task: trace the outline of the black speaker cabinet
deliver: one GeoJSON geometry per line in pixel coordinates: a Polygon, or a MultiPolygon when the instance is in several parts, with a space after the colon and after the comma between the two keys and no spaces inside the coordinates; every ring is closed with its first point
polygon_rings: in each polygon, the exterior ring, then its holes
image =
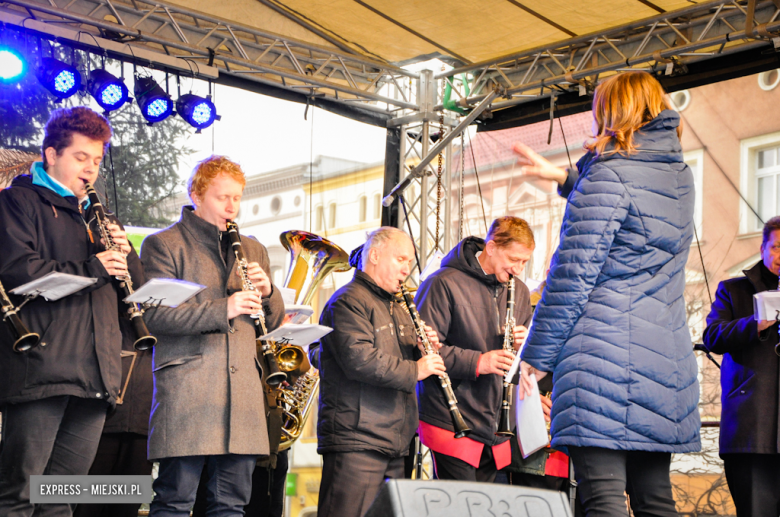
{"type": "Polygon", "coordinates": [[[453,481],[421,481],[405,480],[389,480],[384,484],[365,517],[572,517],[568,499],[562,492],[497,484],[453,481]]]}

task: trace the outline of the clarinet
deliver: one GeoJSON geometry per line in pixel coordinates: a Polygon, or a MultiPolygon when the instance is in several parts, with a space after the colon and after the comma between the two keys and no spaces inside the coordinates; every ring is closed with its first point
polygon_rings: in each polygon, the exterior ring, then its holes
{"type": "MultiPolygon", "coordinates": [[[[256,330],[256,348],[262,355],[268,374],[265,382],[270,386],[275,387],[287,380],[287,374],[281,371],[276,356],[275,343],[270,340],[259,339],[267,333],[265,321],[265,315],[261,305],[260,309],[257,313],[250,316],[255,322],[256,330]]],[[[244,254],[239,233],[238,225],[233,221],[227,220],[226,225],[229,239],[236,258],[237,265],[242,281],[242,290],[258,292],[248,275],[248,262],[244,254]]]]}
{"type": "MultiPolygon", "coordinates": [[[[449,408],[455,432],[455,438],[462,438],[472,431],[467,425],[457,405],[457,400],[453,390],[449,376],[445,373],[439,377],[439,383],[443,392],[449,408]]],[[[419,314],[411,294],[402,282],[400,288],[403,300],[410,314],[417,336],[421,339],[424,350],[424,355],[438,354],[429,340],[424,328],[419,314]]]]}
{"type": "MultiPolygon", "coordinates": [[[[127,312],[133,327],[136,338],[133,345],[135,349],[141,351],[150,349],[156,344],[157,338],[151,335],[143,319],[144,309],[141,304],[133,302],[127,302],[127,312]]],[[[105,243],[105,250],[110,251],[115,251],[123,253],[121,249],[113,240],[106,226],[109,222],[104,208],[95,190],[91,184],[87,183],[85,188],[90,201],[94,208],[97,226],[100,234],[105,243]]],[[[129,271],[126,275],[116,278],[124,295],[123,300],[134,293],[132,280],[129,271]]]]}
{"type": "MultiPolygon", "coordinates": [[[[503,349],[509,352],[514,356],[516,352],[514,348],[514,335],[515,319],[514,315],[515,297],[515,277],[511,276],[508,285],[508,292],[503,349]]],[[[495,434],[499,436],[515,436],[511,429],[509,415],[512,403],[513,389],[509,372],[504,375],[503,386],[503,396],[498,427],[495,434]]]]}
{"type": "Polygon", "coordinates": [[[2,283],[0,283],[0,308],[3,320],[7,323],[14,339],[13,350],[16,352],[24,352],[38,345],[40,337],[37,333],[30,332],[24,324],[18,314],[19,309],[14,306],[3,287],[2,283]]]}

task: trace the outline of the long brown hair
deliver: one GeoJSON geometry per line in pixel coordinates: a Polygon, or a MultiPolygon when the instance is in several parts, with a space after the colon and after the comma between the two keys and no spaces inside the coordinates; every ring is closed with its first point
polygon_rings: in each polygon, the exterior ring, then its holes
{"type": "MultiPolygon", "coordinates": [[[[658,81],[646,72],[622,72],[600,83],[595,91],[592,107],[596,130],[593,140],[586,142],[584,148],[598,155],[602,154],[611,142],[615,148],[606,153],[623,153],[629,155],[637,151],[634,141],[634,133],[657,116],[661,111],[671,108],[666,99],[664,90],[658,81]]],[[[677,129],[678,139],[682,133],[682,124],[677,129]]]]}

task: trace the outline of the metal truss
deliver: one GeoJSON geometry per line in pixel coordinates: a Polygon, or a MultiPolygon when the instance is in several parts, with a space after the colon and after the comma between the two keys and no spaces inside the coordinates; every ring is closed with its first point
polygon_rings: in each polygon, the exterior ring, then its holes
{"type": "Polygon", "coordinates": [[[698,4],[672,13],[663,14],[607,31],[574,38],[508,56],[454,69],[436,75],[435,79],[447,82],[455,93],[445,107],[442,101],[433,110],[471,108],[497,85],[506,88],[506,99],[492,104],[494,110],[550,95],[554,91],[578,91],[583,95],[591,92],[600,74],[629,70],[662,71],[668,75],[684,73],[686,64],[773,43],[776,50],[780,50],[780,11],[774,1],[732,1],[717,0],[698,4]]]}
{"type": "MultiPolygon", "coordinates": [[[[442,177],[441,194],[437,208],[437,184],[438,164],[435,160],[427,165],[423,175],[415,178],[406,190],[405,198],[414,239],[419,255],[420,266],[423,270],[437,250],[446,254],[452,246],[451,238],[450,189],[452,153],[452,143],[443,149],[442,177]]],[[[402,180],[411,174],[418,164],[428,153],[433,144],[441,138],[440,130],[437,124],[425,121],[402,126],[401,131],[401,172],[400,176],[402,180]]],[[[399,227],[406,230],[407,226],[406,218],[399,218],[399,227]]],[[[453,130],[445,121],[444,132],[453,130]]]]}
{"type": "MultiPolygon", "coordinates": [[[[153,0],[0,0],[0,10],[23,15],[26,22],[31,19],[53,28],[74,24],[79,32],[120,42],[129,47],[153,52],[165,57],[173,56],[192,63],[193,72],[197,75],[199,63],[219,68],[219,73],[225,73],[316,97],[323,97],[353,106],[389,114],[401,109],[417,109],[412,84],[419,75],[389,64],[346,52],[296,40],[248,26],[232,23],[175,5],[153,0]]],[[[92,45],[90,38],[78,38],[82,44],[92,45]]]]}

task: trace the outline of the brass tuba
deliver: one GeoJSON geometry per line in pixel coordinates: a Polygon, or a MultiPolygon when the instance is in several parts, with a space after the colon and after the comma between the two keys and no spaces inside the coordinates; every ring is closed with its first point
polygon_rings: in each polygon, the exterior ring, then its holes
{"type": "MultiPolygon", "coordinates": [[[[350,267],[348,254],[333,242],[309,232],[294,230],[280,234],[280,242],[290,253],[290,266],[283,286],[296,291],[295,302],[300,305],[308,305],[317,291],[319,285],[329,273],[349,271],[350,267]]],[[[299,346],[287,344],[280,347],[275,351],[280,370],[287,373],[290,386],[275,390],[277,404],[282,408],[282,434],[279,447],[280,451],[290,448],[293,442],[299,438],[316,396],[319,383],[319,372],[312,367],[304,350],[299,346]]]]}

